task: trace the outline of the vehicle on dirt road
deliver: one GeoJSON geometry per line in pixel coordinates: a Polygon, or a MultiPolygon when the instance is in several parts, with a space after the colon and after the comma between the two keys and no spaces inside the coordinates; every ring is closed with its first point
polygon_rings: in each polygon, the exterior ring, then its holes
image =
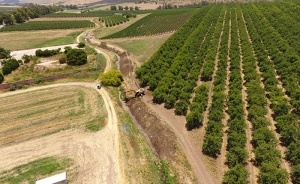
{"type": "Polygon", "coordinates": [[[125,98],[125,102],[127,102],[129,100],[126,95],[128,92],[134,92],[135,94],[135,98],[141,96],[141,95],[145,95],[145,91],[144,88],[140,88],[139,90],[135,90],[133,89],[125,91],[123,91],[124,96],[125,98]]]}
{"type": "Polygon", "coordinates": [[[102,85],[102,83],[99,83],[97,86],[98,89],[101,89],[102,85]]]}

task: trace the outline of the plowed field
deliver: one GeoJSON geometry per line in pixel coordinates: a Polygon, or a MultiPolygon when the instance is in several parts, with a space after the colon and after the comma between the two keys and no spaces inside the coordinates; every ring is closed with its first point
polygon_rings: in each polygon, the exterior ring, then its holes
{"type": "Polygon", "coordinates": [[[71,86],[65,86],[67,87],[52,88],[15,95],[3,98],[0,98],[0,106],[1,110],[0,115],[0,120],[1,124],[0,129],[0,147],[3,147],[7,145],[47,135],[68,129],[73,129],[78,128],[85,131],[94,131],[98,130],[105,125],[106,112],[103,108],[103,101],[97,91],[81,87],[71,86]]]}

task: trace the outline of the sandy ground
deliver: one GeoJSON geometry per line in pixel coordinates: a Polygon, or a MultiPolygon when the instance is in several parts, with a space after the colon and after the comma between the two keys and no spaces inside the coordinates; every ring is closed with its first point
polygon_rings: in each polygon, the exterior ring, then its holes
{"type": "Polygon", "coordinates": [[[11,56],[18,60],[21,59],[24,54],[31,55],[35,55],[36,50],[40,49],[43,50],[47,50],[45,49],[52,50],[56,49],[61,48],[62,53],[64,51],[64,47],[67,46],[71,46],[73,48],[77,48],[77,44],[68,44],[70,45],[66,45],[54,46],[48,47],[38,48],[25,50],[15,51],[11,52],[11,56]]]}

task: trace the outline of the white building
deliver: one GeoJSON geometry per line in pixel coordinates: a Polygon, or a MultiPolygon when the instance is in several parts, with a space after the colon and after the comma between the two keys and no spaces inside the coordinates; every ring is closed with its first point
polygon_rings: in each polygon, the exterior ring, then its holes
{"type": "Polygon", "coordinates": [[[44,179],[36,181],[36,184],[68,184],[67,179],[66,172],[60,174],[58,174],[44,179]]]}

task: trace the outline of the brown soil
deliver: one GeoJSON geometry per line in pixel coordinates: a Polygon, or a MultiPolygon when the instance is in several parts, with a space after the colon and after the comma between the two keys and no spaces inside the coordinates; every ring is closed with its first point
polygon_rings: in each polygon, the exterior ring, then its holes
{"type": "MultiPolygon", "coordinates": [[[[180,117],[176,116],[173,109],[171,110],[165,109],[163,105],[156,104],[152,102],[152,98],[151,91],[146,90],[146,95],[142,97],[142,100],[138,99],[131,99],[127,104],[131,112],[141,126],[143,130],[147,135],[152,145],[157,139],[155,136],[165,137],[163,138],[167,139],[162,142],[169,142],[173,144],[170,148],[168,145],[167,149],[170,153],[164,151],[159,147],[155,148],[155,144],[160,144],[160,142],[154,143],[153,147],[158,153],[161,152],[163,156],[168,155],[172,160],[173,151],[177,142],[186,155],[188,160],[192,167],[194,173],[197,179],[197,183],[211,184],[215,183],[214,179],[207,168],[204,162],[209,163],[207,162],[211,162],[205,158],[199,145],[199,141],[196,141],[190,137],[190,133],[185,127],[186,122],[184,117],[180,117]],[[158,122],[153,125],[160,129],[155,131],[157,131],[163,134],[170,131],[167,135],[151,134],[151,132],[155,130],[151,130],[154,122],[158,122]],[[171,129],[171,130],[166,127],[160,120],[160,119],[164,120],[171,129]],[[175,141],[177,136],[180,141],[175,141]],[[149,130],[143,128],[143,126],[149,128],[149,130]],[[173,142],[169,139],[173,137],[173,142]],[[172,135],[173,133],[174,137],[172,135]]],[[[122,65],[128,66],[121,69],[128,75],[124,75],[126,80],[124,81],[127,85],[126,89],[137,89],[141,87],[138,84],[132,71],[133,71],[128,62],[123,62],[121,59],[120,64],[120,68],[124,67],[122,65]]],[[[202,135],[198,132],[197,136],[202,135]]],[[[132,66],[133,62],[130,61],[132,66]]]]}
{"type": "Polygon", "coordinates": [[[139,98],[133,98],[126,103],[130,110],[130,111],[144,131],[149,139],[153,147],[161,159],[169,159],[173,160],[176,149],[175,147],[177,138],[176,139],[175,133],[162,124],[161,120],[156,116],[154,112],[149,109],[145,103],[139,98]]]}

